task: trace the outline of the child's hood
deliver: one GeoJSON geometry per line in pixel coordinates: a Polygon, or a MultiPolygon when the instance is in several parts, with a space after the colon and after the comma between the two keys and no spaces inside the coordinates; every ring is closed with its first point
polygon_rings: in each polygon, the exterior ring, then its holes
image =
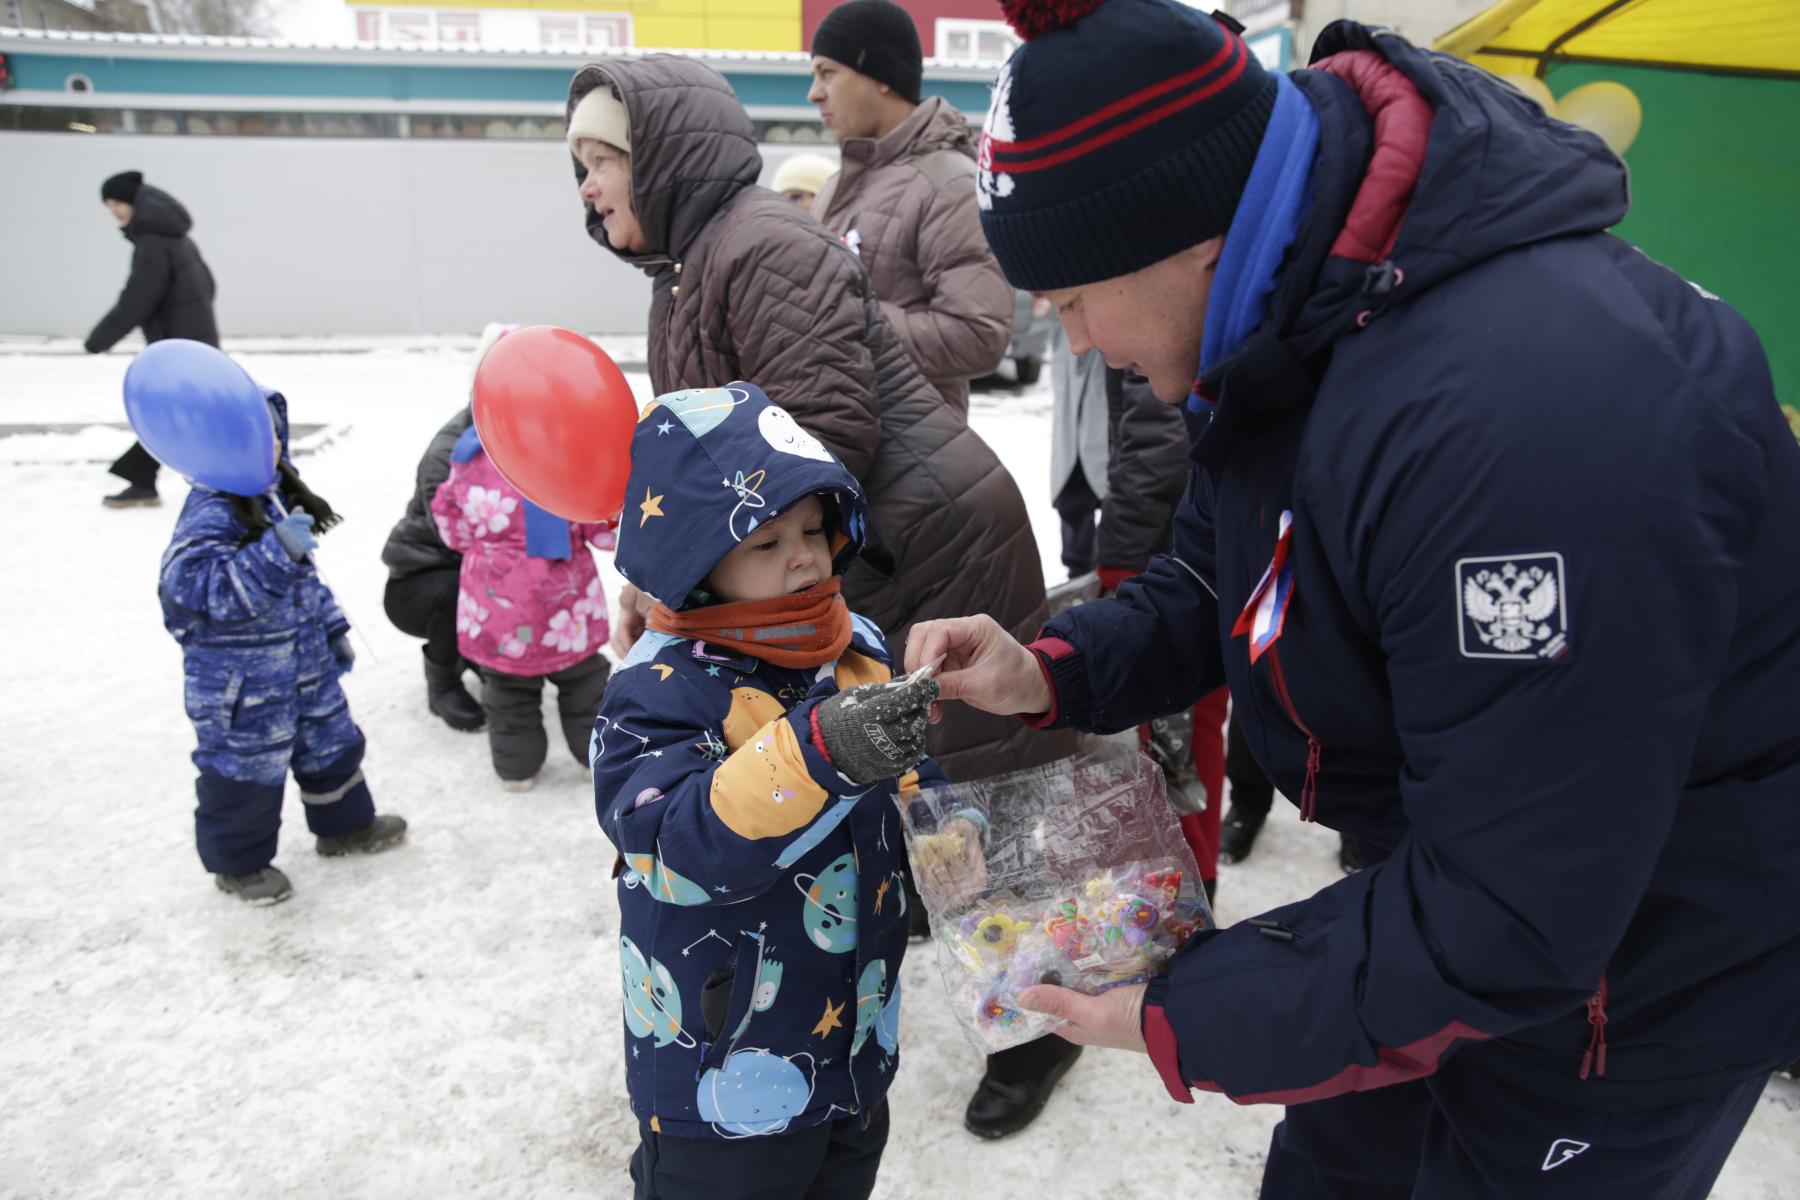
{"type": "Polygon", "coordinates": [[[276,437],[280,447],[280,459],[288,460],[290,452],[290,428],[287,404],[283,395],[277,391],[264,387],[262,391],[265,399],[270,408],[276,437]]]}
{"type": "Polygon", "coordinates": [[[719,388],[678,391],[658,397],[643,409],[632,440],[630,476],[618,540],[616,567],[628,581],[673,608],[680,609],[715,565],[758,525],[774,517],[808,494],[823,493],[835,498],[836,516],[833,533],[834,569],[841,572],[862,548],[865,534],[866,506],[858,481],[825,446],[751,383],[735,382],[719,388]]]}

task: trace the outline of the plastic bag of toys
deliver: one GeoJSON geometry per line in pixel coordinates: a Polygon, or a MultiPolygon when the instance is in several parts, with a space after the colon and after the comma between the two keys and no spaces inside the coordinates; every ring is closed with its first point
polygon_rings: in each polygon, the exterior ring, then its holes
{"type": "Polygon", "coordinates": [[[960,1023],[976,1047],[987,1053],[1023,1043],[1053,1030],[1061,1020],[1019,1008],[1018,993],[1037,983],[1054,983],[1092,994],[1151,977],[1193,932],[1213,925],[1192,855],[1166,798],[1162,771],[1152,759],[1132,748],[1109,743],[1094,751],[1023,771],[966,783],[925,789],[906,812],[907,836],[915,875],[929,911],[938,960],[960,1023]]]}

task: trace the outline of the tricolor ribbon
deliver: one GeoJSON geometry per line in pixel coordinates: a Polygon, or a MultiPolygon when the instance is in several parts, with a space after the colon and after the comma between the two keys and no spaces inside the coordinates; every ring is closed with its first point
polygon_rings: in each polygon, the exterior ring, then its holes
{"type": "Polygon", "coordinates": [[[1278,537],[1271,562],[1251,594],[1232,630],[1232,636],[1248,635],[1250,662],[1254,663],[1280,637],[1293,590],[1292,565],[1290,556],[1292,513],[1285,510],[1281,513],[1278,537]]]}

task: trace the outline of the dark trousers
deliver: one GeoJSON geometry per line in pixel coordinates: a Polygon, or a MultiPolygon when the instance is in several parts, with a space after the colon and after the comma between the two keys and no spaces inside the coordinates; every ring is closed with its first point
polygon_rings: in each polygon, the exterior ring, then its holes
{"type": "Polygon", "coordinates": [[[1583,1110],[1552,1103],[1486,1072],[1472,1054],[1455,1055],[1427,1080],[1290,1107],[1273,1134],[1261,1192],[1263,1200],[1424,1200],[1504,1200],[1525,1195],[1546,1200],[1704,1200],[1756,1104],[1767,1079],[1757,1078],[1696,1101],[1641,1112],[1612,1113],[1583,1110]]]}
{"type": "Polygon", "coordinates": [[[502,780],[526,780],[538,774],[549,751],[541,711],[541,690],[546,678],[557,687],[557,705],[566,742],[575,759],[585,767],[590,766],[589,751],[593,728],[610,672],[608,660],[596,654],[568,668],[545,676],[523,676],[506,674],[490,668],[483,668],[481,702],[487,716],[487,731],[495,770],[502,780]]]}
{"type": "Polygon", "coordinates": [[[1228,722],[1225,774],[1230,783],[1230,793],[1233,806],[1245,812],[1267,815],[1272,807],[1274,791],[1273,785],[1249,750],[1237,715],[1234,710],[1228,722]]]}
{"type": "Polygon", "coordinates": [[[189,679],[186,689],[187,710],[196,727],[198,746],[192,757],[197,767],[195,825],[198,854],[209,873],[231,875],[250,874],[269,865],[276,853],[286,776],[291,772],[298,784],[309,830],[317,836],[341,836],[366,826],[375,818],[372,798],[361,769],[365,739],[350,715],[335,673],[304,680],[288,694],[271,695],[248,686],[239,672],[189,679]]]}
{"type": "Polygon", "coordinates": [[[454,565],[441,569],[422,572],[400,579],[390,578],[384,592],[384,608],[391,623],[405,634],[426,640],[426,655],[432,662],[445,665],[458,661],[455,621],[459,587],[460,569],[454,565]]]}
{"type": "Polygon", "coordinates": [[[849,1116],[787,1133],[738,1139],[677,1137],[644,1131],[629,1168],[637,1200],[863,1200],[871,1194],[890,1128],[885,1101],[871,1114],[866,1129],[858,1116],[849,1116]]]}
{"type": "Polygon", "coordinates": [[[109,472],[135,486],[154,487],[160,465],[139,442],[134,442],[132,446],[109,467],[109,472]]]}
{"type": "Polygon", "coordinates": [[[1072,579],[1094,570],[1098,567],[1097,519],[1101,509],[1101,500],[1094,493],[1078,465],[1053,501],[1061,521],[1061,561],[1072,579]]]}

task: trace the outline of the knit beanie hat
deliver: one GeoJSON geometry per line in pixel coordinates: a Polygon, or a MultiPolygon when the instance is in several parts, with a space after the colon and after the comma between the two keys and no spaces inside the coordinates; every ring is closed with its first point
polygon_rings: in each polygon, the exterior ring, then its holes
{"type": "Polygon", "coordinates": [[[830,58],[890,87],[907,100],[917,105],[921,98],[923,56],[916,27],[907,10],[889,0],[849,0],[830,11],[815,30],[810,54],[830,58]]]}
{"type": "Polygon", "coordinates": [[[1232,26],[1173,0],[1002,0],[1002,9],[1024,42],[998,76],[979,148],[977,184],[982,229],[1007,279],[1017,289],[1042,292],[1127,275],[1227,231],[1251,169],[1274,103],[1278,82],[1264,71],[1232,26]]]}
{"type": "Polygon", "coordinates": [[[569,119],[567,129],[567,144],[578,159],[577,143],[583,139],[592,139],[614,147],[627,154],[631,152],[628,115],[625,105],[611,86],[603,84],[592,89],[579,101],[569,119]]]}
{"type": "Polygon", "coordinates": [[[785,158],[778,168],[771,182],[771,190],[784,194],[790,191],[799,191],[817,194],[827,180],[839,170],[838,165],[831,160],[820,155],[800,154],[785,158]]]}
{"type": "Polygon", "coordinates": [[[136,171],[127,171],[113,175],[104,181],[101,188],[102,199],[115,201],[135,205],[138,191],[143,181],[143,173],[136,171]]]}

